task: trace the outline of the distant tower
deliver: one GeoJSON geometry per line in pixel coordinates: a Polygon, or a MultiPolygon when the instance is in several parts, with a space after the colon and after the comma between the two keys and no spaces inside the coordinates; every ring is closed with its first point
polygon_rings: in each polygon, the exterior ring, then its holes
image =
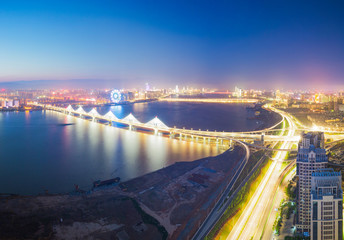
{"type": "Polygon", "coordinates": [[[179,89],[178,85],[176,85],[175,92],[176,93],[178,94],[179,93],[179,89]]]}
{"type": "Polygon", "coordinates": [[[276,90],[275,96],[277,100],[280,100],[281,99],[281,95],[280,90],[276,90]]]}
{"type": "Polygon", "coordinates": [[[341,172],[336,172],[331,168],[327,169],[321,169],[312,173],[311,182],[311,239],[324,239],[343,240],[343,195],[341,185],[341,172]]]}
{"type": "Polygon", "coordinates": [[[145,90],[148,91],[150,90],[150,87],[148,83],[146,83],[145,86],[145,90]]]}
{"type": "Polygon", "coordinates": [[[237,98],[242,97],[243,93],[243,89],[236,87],[235,88],[234,96],[239,97],[237,98]]]}
{"type": "Polygon", "coordinates": [[[337,96],[334,100],[334,111],[338,112],[339,110],[338,100],[337,96]]]}
{"type": "Polygon", "coordinates": [[[320,132],[309,132],[303,134],[299,143],[298,153],[297,158],[297,173],[296,173],[299,178],[298,186],[298,211],[297,228],[302,231],[305,236],[309,236],[311,229],[311,216],[310,212],[311,206],[311,177],[312,173],[318,169],[326,168],[328,161],[324,147],[324,133],[320,132]]]}

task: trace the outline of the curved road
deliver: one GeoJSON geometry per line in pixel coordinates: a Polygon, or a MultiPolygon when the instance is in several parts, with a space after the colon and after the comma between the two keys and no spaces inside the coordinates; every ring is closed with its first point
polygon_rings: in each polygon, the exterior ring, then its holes
{"type": "MultiPolygon", "coordinates": [[[[263,179],[250,200],[241,216],[228,236],[226,240],[243,239],[259,239],[262,234],[266,220],[267,219],[263,219],[264,214],[263,213],[270,210],[273,202],[273,198],[275,193],[274,190],[277,184],[279,184],[278,180],[280,176],[282,170],[282,162],[285,158],[286,152],[278,151],[274,162],[270,166],[268,170],[263,179]]],[[[295,124],[290,117],[281,111],[276,110],[286,118],[289,124],[293,130],[288,131],[288,136],[292,137],[295,133],[296,128],[295,124]]],[[[292,147],[292,143],[286,141],[282,143],[281,149],[287,149],[292,147]]]]}

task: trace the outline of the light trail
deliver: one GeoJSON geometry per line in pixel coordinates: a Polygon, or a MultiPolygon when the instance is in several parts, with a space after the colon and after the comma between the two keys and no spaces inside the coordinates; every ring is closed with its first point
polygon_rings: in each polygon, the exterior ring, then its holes
{"type": "MultiPolygon", "coordinates": [[[[230,233],[227,237],[227,240],[238,239],[259,239],[264,228],[265,219],[262,218],[268,218],[268,214],[263,214],[270,209],[269,207],[272,203],[272,199],[274,195],[274,190],[278,181],[282,164],[287,152],[278,151],[275,157],[276,160],[272,163],[259,186],[258,187],[235,225],[230,233]]],[[[284,116],[288,122],[291,129],[294,129],[289,131],[287,136],[290,137],[294,136],[296,128],[294,123],[289,116],[281,111],[274,109],[284,116]]],[[[291,148],[292,143],[284,141],[281,147],[282,149],[291,148]]],[[[283,134],[284,130],[280,133],[283,134]]]]}

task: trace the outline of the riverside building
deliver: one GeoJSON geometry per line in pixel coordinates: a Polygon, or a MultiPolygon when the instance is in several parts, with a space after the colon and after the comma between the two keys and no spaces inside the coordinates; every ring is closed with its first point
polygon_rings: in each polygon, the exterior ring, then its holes
{"type": "Polygon", "coordinates": [[[329,168],[330,169],[324,169],[318,170],[312,173],[311,182],[311,239],[314,240],[322,239],[343,240],[343,208],[342,197],[343,197],[341,185],[341,173],[329,168]]]}
{"type": "Polygon", "coordinates": [[[298,187],[298,214],[296,227],[300,231],[306,236],[309,236],[311,231],[311,179],[312,173],[318,169],[326,168],[328,161],[324,147],[324,133],[320,132],[310,132],[302,134],[301,139],[299,143],[297,159],[297,173],[296,173],[299,178],[298,187]]]}

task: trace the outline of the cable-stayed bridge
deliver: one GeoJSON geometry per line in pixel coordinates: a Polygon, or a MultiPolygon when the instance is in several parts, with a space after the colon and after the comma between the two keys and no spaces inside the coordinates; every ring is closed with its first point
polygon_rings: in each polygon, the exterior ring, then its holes
{"type": "MultiPolygon", "coordinates": [[[[140,130],[153,132],[155,134],[159,134],[168,135],[173,138],[173,136],[182,140],[190,139],[199,142],[210,142],[223,143],[223,140],[227,140],[231,139],[246,142],[258,141],[267,142],[276,142],[280,141],[289,142],[299,142],[299,136],[284,136],[271,134],[267,134],[276,131],[280,131],[280,129],[273,129],[284,121],[284,116],[279,123],[269,128],[257,131],[239,132],[224,132],[199,130],[171,127],[168,126],[157,117],[154,118],[146,123],[141,122],[131,113],[122,119],[118,118],[111,110],[107,113],[103,115],[99,114],[95,108],[88,112],[84,110],[80,105],[76,110],[70,105],[66,108],[45,104],[35,104],[47,110],[51,110],[78,117],[95,121],[100,121],[107,122],[111,125],[120,124],[125,126],[130,130],[140,130]]],[[[248,143],[250,146],[269,150],[269,148],[248,143]]],[[[279,150],[292,151],[294,150],[283,149],[279,150]]]]}

